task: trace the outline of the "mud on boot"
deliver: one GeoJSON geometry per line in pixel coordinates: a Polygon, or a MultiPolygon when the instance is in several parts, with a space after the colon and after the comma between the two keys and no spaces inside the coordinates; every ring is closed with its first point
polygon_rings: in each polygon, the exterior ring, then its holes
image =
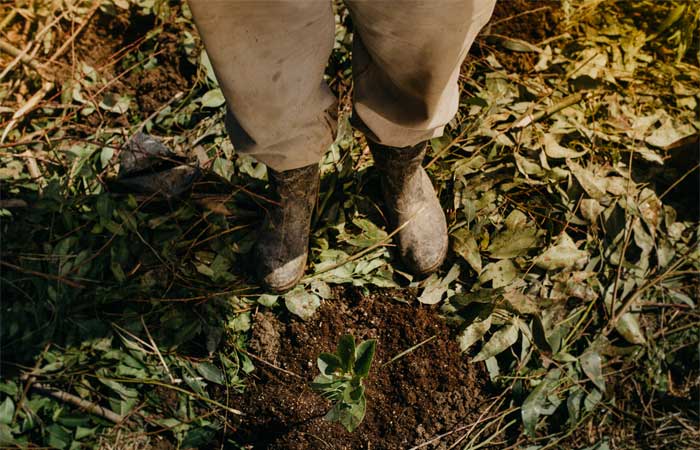
{"type": "Polygon", "coordinates": [[[319,184],[319,167],[317,163],[306,167],[279,172],[269,169],[268,172],[273,198],[277,203],[268,207],[267,216],[254,250],[258,278],[264,288],[269,291],[280,293],[287,291],[297,285],[304,273],[307,259],[311,218],[318,194],[319,184]]]}
{"type": "Polygon", "coordinates": [[[447,225],[445,216],[429,177],[421,165],[426,152],[427,143],[422,143],[412,147],[396,148],[370,142],[370,149],[374,158],[375,164],[381,175],[381,185],[385,209],[393,227],[402,227],[397,234],[397,243],[402,261],[414,275],[425,275],[438,269],[444,261],[448,247],[447,225]]]}

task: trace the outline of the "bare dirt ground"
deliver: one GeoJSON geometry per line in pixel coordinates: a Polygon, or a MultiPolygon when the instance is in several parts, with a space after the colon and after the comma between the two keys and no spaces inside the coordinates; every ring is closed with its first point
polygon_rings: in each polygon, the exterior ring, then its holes
{"type": "Polygon", "coordinates": [[[310,322],[287,318],[280,319],[268,312],[259,312],[255,317],[250,348],[276,366],[297,374],[298,378],[266,366],[261,366],[240,402],[250,414],[252,421],[241,425],[238,435],[241,441],[253,444],[254,448],[294,449],[323,448],[348,449],[406,449],[447,432],[453,433],[427,448],[447,448],[461,437],[459,427],[477,424],[490,393],[483,364],[471,364],[460,352],[452,331],[432,308],[413,306],[384,293],[365,297],[355,289],[338,290],[339,298],[328,300],[310,322]],[[326,422],[323,417],[331,405],[309,389],[308,384],[317,373],[316,361],[319,351],[331,351],[344,333],[351,333],[359,340],[375,338],[379,343],[367,387],[368,408],[365,420],[354,433],[349,433],[337,424],[326,422]],[[393,362],[387,362],[402,352],[426,340],[428,342],[393,362]]]}

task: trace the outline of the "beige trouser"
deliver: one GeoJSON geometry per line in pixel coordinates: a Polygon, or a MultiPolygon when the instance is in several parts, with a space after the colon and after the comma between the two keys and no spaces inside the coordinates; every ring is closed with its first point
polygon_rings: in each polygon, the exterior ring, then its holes
{"type": "MultiPolygon", "coordinates": [[[[253,156],[275,170],[282,171],[317,163],[333,140],[335,126],[329,113],[336,101],[322,76],[333,47],[335,28],[331,0],[189,0],[194,17],[228,105],[227,130],[236,150],[253,156]]],[[[354,123],[373,141],[393,147],[406,147],[440,135],[457,110],[459,101],[458,77],[461,64],[477,34],[490,18],[496,0],[345,0],[355,27],[353,56],[354,94],[354,123]]]]}

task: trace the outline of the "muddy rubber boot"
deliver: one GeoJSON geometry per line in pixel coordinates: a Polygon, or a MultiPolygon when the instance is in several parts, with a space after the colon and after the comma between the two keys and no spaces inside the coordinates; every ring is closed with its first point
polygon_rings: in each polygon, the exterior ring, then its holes
{"type": "Polygon", "coordinates": [[[277,172],[271,169],[268,170],[269,179],[274,198],[279,204],[268,207],[267,217],[255,248],[255,255],[259,280],[265,289],[277,293],[282,293],[296,286],[304,274],[307,258],[311,218],[318,194],[319,184],[319,165],[316,164],[282,172],[277,172]]]}
{"type": "Polygon", "coordinates": [[[438,269],[444,261],[448,247],[448,239],[445,215],[428,176],[421,165],[426,151],[427,143],[422,143],[412,147],[400,148],[390,147],[370,142],[370,147],[376,166],[381,174],[381,184],[386,212],[394,227],[403,227],[397,234],[398,247],[403,262],[414,275],[425,275],[438,269]]]}

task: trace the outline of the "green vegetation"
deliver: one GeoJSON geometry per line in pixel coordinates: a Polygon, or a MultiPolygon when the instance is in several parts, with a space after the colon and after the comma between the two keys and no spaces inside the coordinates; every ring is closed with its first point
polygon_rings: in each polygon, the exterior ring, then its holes
{"type": "Polygon", "coordinates": [[[372,339],[363,341],[356,347],[354,337],[350,335],[343,335],[339,341],[335,353],[321,353],[317,361],[318,367],[321,373],[315,378],[312,387],[334,403],[333,407],[324,418],[330,421],[336,421],[342,424],[350,432],[354,431],[364,418],[366,409],[365,387],[362,380],[368,376],[376,346],[376,340],[372,339]]]}
{"type": "MultiPolygon", "coordinates": [[[[453,254],[444,271],[422,281],[413,280],[393,265],[389,230],[375,203],[376,179],[361,136],[349,127],[350,39],[347,14],[339,9],[335,51],[327,72],[329,84],[342,97],[338,138],[322,161],[321,199],[315,214],[308,273],[300,287],[281,297],[261,293],[248,276],[249,252],[265,208],[265,167],[235,153],[223,131],[223,99],[184,2],[159,0],[65,1],[35,0],[0,4],[0,301],[0,446],[48,446],[58,448],[153,448],[164,440],[180,448],[238,447],[231,431],[245,425],[245,411],[230,399],[243,392],[254,366],[245,347],[255,309],[264,307],[308,320],[337,285],[383,294],[386,288],[410,287],[423,305],[440,309],[457,328],[465,356],[487,368],[496,392],[477,426],[466,431],[460,448],[650,448],[688,448],[698,443],[698,277],[700,273],[698,194],[700,110],[700,11],[692,1],[640,2],[565,0],[540,6],[556,14],[517,11],[496,16],[475,46],[461,77],[463,102],[445,137],[433,140],[427,166],[447,213],[453,254]],[[207,175],[195,183],[191,196],[166,200],[156,196],[111,192],[123,144],[138,130],[152,133],[207,175]]],[[[365,402],[361,379],[368,372],[373,344],[340,341],[337,354],[319,357],[320,383],[336,403],[328,417],[352,429],[363,419],[365,402]]]]}

